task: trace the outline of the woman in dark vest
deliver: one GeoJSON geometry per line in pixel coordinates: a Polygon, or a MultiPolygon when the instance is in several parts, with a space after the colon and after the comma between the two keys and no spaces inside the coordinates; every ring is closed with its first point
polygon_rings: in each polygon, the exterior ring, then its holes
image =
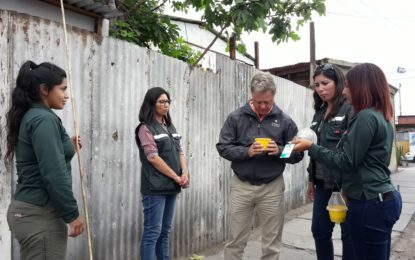
{"type": "MultiPolygon", "coordinates": [[[[316,134],[318,138],[318,144],[331,150],[336,150],[336,147],[342,135],[346,130],[352,115],[352,110],[350,105],[342,94],[345,80],[342,72],[336,67],[331,64],[325,64],[317,67],[314,72],[313,77],[315,88],[313,96],[315,113],[311,124],[311,128],[316,134]]],[[[332,235],[335,224],[331,221],[326,207],[333,191],[340,191],[341,187],[341,175],[338,170],[332,169],[317,161],[311,159],[307,170],[309,174],[309,179],[307,193],[308,197],[313,201],[312,231],[316,249],[317,259],[322,260],[330,260],[334,259],[334,252],[332,239],[332,235]]],[[[348,223],[341,224],[342,254],[344,260],[355,260],[348,223]]]]}
{"type": "Polygon", "coordinates": [[[72,192],[71,160],[75,152],[76,141],[80,145],[80,138],[68,137],[59,117],[50,109],[63,109],[68,98],[65,71],[53,64],[49,63],[36,64],[28,60],[21,66],[16,82],[16,86],[12,92],[11,107],[7,114],[7,150],[6,157],[10,162],[15,157],[18,180],[15,192],[7,213],[8,224],[12,233],[19,243],[21,259],[39,260],[44,259],[65,260],[68,236],[67,223],[70,227],[69,236],[75,237],[81,234],[84,228],[84,223],[79,213],[77,203],[72,192]]]}
{"type": "Polygon", "coordinates": [[[140,160],[142,165],[141,174],[141,187],[144,221],[144,225],[140,248],[142,260],[154,260],[155,256],[159,260],[165,260],[169,259],[169,237],[175,208],[176,196],[182,188],[187,188],[189,181],[189,176],[184,154],[180,144],[181,137],[177,132],[171,120],[169,110],[171,101],[169,93],[162,88],[156,87],[148,90],[144,98],[139,114],[139,119],[140,123],[135,130],[135,135],[136,141],[140,154],[140,160]]]}

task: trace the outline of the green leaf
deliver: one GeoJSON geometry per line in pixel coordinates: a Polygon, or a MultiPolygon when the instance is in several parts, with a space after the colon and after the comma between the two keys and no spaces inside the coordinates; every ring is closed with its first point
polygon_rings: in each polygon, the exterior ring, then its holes
{"type": "Polygon", "coordinates": [[[236,48],[239,53],[244,54],[246,53],[246,48],[245,44],[241,43],[239,43],[236,48]]]}

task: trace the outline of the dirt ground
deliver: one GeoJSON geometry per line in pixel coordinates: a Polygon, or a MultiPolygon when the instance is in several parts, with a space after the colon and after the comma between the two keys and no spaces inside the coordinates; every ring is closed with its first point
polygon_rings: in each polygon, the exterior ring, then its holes
{"type": "Polygon", "coordinates": [[[411,220],[410,222],[398,239],[397,239],[392,247],[391,258],[391,260],[415,260],[415,215],[413,215],[411,220]]]}

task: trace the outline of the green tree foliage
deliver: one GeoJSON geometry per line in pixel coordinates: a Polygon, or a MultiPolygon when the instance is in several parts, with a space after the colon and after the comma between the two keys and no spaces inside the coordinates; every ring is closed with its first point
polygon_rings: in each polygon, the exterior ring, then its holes
{"type": "MultiPolygon", "coordinates": [[[[201,54],[193,50],[184,40],[179,34],[179,29],[177,25],[173,24],[168,16],[163,13],[165,1],[149,0],[125,0],[116,2],[117,8],[123,12],[123,16],[113,21],[112,27],[110,31],[111,36],[135,43],[143,47],[149,48],[153,47],[157,48],[164,54],[187,62],[194,63],[201,54]]],[[[183,3],[173,3],[177,9],[182,9],[183,3]]]]}
{"type": "MultiPolygon", "coordinates": [[[[141,46],[149,47],[153,45],[157,47],[165,54],[189,61],[189,57],[194,60],[197,54],[188,49],[184,41],[178,43],[179,35],[178,27],[170,22],[169,17],[163,14],[163,6],[167,3],[171,4],[175,10],[186,11],[192,7],[203,14],[202,19],[207,29],[215,29],[221,34],[225,32],[229,35],[234,34],[237,40],[238,50],[244,51],[244,47],[240,40],[243,31],[249,32],[262,30],[271,34],[272,40],[278,44],[290,40],[298,40],[299,36],[297,33],[298,29],[311,19],[314,11],[321,15],[325,15],[325,0],[199,0],[185,0],[181,1],[165,0],[152,0],[148,1],[142,0],[120,0],[116,2],[120,10],[124,12],[124,17],[116,22],[111,34],[116,37],[137,43],[141,46]]],[[[194,63],[197,63],[218,38],[215,38],[205,51],[194,63]]]]}
{"type": "Polygon", "coordinates": [[[320,15],[325,14],[325,0],[234,0],[224,0],[220,1],[216,0],[186,0],[187,6],[192,6],[204,13],[203,20],[208,27],[216,27],[230,29],[239,37],[243,30],[248,32],[262,30],[265,32],[268,28],[273,41],[282,42],[290,39],[297,40],[298,36],[295,31],[307,21],[311,20],[312,11],[316,11],[320,15]],[[296,19],[296,24],[295,29],[292,28],[292,19],[296,19]]]}

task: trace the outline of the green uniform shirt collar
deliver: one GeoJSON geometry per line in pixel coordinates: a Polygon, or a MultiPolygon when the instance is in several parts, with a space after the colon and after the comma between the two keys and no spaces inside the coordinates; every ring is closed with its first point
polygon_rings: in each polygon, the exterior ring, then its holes
{"type": "Polygon", "coordinates": [[[41,103],[34,103],[33,105],[32,103],[32,108],[40,108],[45,110],[49,112],[50,113],[51,113],[55,116],[61,121],[60,117],[55,113],[54,114],[53,110],[46,106],[45,104],[41,103]]]}
{"type": "Polygon", "coordinates": [[[32,107],[39,108],[44,108],[50,110],[50,108],[49,108],[45,105],[42,103],[34,103],[33,102],[32,107]]]}
{"type": "Polygon", "coordinates": [[[42,103],[34,103],[33,105],[32,103],[32,108],[42,108],[46,110],[51,112],[52,113],[54,112],[48,107],[42,103]]]}

